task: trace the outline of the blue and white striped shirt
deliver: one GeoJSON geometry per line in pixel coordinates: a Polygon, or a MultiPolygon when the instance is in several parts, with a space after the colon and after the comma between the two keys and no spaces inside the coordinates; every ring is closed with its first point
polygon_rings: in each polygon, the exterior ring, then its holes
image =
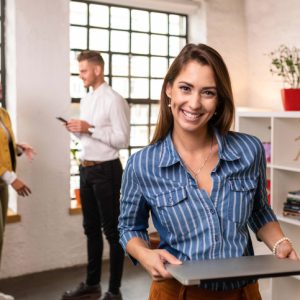
{"type": "MultiPolygon", "coordinates": [[[[222,136],[215,129],[215,134],[218,144],[218,162],[211,174],[213,184],[210,198],[205,190],[199,189],[195,181],[185,167],[173,144],[170,133],[165,139],[147,147],[132,155],[128,161],[123,177],[121,196],[121,212],[119,220],[120,238],[121,244],[125,250],[128,241],[135,236],[150,242],[147,233],[149,213],[151,211],[153,223],[160,236],[160,248],[165,249],[181,260],[196,260],[230,258],[250,255],[254,255],[247,225],[256,233],[262,226],[269,222],[277,221],[275,215],[267,203],[266,184],[266,166],[263,146],[257,138],[244,134],[232,132],[222,136]]],[[[232,282],[210,282],[200,285],[213,290],[226,290],[241,287],[250,281],[236,281],[232,282]]]]}

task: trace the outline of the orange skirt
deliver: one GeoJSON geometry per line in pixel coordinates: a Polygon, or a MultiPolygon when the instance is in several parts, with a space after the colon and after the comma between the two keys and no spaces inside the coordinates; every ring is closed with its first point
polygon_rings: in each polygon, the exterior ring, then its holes
{"type": "Polygon", "coordinates": [[[259,290],[258,283],[250,284],[242,288],[228,291],[212,291],[195,286],[184,286],[174,279],[169,279],[162,281],[153,281],[152,283],[148,300],[222,300],[262,300],[259,290]]]}

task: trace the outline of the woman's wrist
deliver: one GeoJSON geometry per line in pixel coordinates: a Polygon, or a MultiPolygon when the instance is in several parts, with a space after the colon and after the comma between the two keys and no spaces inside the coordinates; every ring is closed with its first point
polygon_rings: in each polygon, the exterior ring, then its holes
{"type": "Polygon", "coordinates": [[[287,237],[282,237],[284,238],[279,239],[274,245],[272,249],[272,251],[273,255],[277,255],[279,246],[283,243],[286,242],[288,242],[292,248],[293,246],[293,244],[291,240],[287,237]]]}

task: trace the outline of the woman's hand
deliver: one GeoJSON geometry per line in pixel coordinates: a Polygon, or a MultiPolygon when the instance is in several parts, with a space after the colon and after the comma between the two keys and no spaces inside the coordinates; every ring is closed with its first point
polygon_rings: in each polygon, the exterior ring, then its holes
{"type": "Polygon", "coordinates": [[[288,241],[284,241],[278,245],[276,249],[276,257],[281,258],[288,258],[294,260],[299,260],[299,259],[296,252],[293,248],[290,242],[288,241]]]}
{"type": "Polygon", "coordinates": [[[33,148],[29,145],[25,143],[18,143],[17,145],[29,160],[32,161],[34,156],[35,155],[37,154],[33,148]]]}
{"type": "Polygon", "coordinates": [[[183,263],[174,256],[165,250],[161,249],[144,249],[142,257],[139,261],[149,274],[154,281],[160,281],[168,278],[172,278],[172,275],[166,270],[165,265],[166,263],[175,264],[179,264],[183,263]]]}
{"type": "Polygon", "coordinates": [[[19,195],[23,197],[28,196],[30,193],[31,195],[31,190],[20,180],[18,178],[14,180],[11,185],[16,191],[18,194],[19,195]]]}

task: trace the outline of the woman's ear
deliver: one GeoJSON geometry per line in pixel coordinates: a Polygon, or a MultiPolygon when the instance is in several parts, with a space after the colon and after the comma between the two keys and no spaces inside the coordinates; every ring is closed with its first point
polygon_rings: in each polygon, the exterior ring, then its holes
{"type": "Polygon", "coordinates": [[[172,85],[171,87],[170,83],[167,83],[165,92],[168,98],[173,98],[171,97],[172,91],[172,85]]]}

